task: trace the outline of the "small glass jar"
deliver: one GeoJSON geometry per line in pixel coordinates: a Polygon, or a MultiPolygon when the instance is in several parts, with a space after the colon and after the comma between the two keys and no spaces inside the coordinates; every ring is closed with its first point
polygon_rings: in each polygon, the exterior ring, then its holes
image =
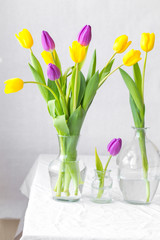
{"type": "Polygon", "coordinates": [[[108,203],[112,202],[111,191],[112,186],[113,182],[113,181],[110,175],[111,171],[112,170],[106,170],[106,172],[102,171],[100,171],[94,170],[95,174],[91,185],[91,201],[98,203],[108,203]]]}

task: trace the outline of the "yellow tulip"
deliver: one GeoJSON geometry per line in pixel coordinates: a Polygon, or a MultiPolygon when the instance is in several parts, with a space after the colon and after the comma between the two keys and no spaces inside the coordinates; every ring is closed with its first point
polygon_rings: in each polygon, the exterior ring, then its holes
{"type": "Polygon", "coordinates": [[[10,79],[4,82],[6,84],[5,87],[4,93],[5,92],[7,94],[16,92],[22,89],[24,84],[23,80],[18,78],[12,78],[14,79],[10,79]]]}
{"type": "Polygon", "coordinates": [[[87,48],[86,47],[81,45],[81,44],[76,41],[75,40],[72,44],[72,47],[69,47],[70,55],[71,59],[76,63],[80,63],[81,62],[85,59],[87,51],[87,48]]]}
{"type": "Polygon", "coordinates": [[[22,47],[30,49],[33,45],[33,40],[32,36],[28,30],[27,29],[23,29],[20,33],[19,31],[19,37],[16,33],[15,35],[19,42],[22,47]]]}
{"type": "Polygon", "coordinates": [[[149,34],[151,33],[142,33],[141,38],[140,45],[142,50],[146,52],[148,52],[152,50],[154,46],[155,38],[155,34],[153,33],[149,34]]]}
{"type": "Polygon", "coordinates": [[[124,55],[123,60],[123,64],[127,66],[131,66],[133,65],[142,59],[141,56],[140,58],[141,52],[139,50],[135,50],[133,49],[131,50],[127,53],[124,55]]]}
{"type": "Polygon", "coordinates": [[[113,46],[113,50],[117,53],[122,53],[128,48],[132,41],[128,41],[128,36],[124,35],[122,35],[117,38],[116,39],[113,46]]]}
{"type": "MultiPolygon", "coordinates": [[[[47,65],[50,63],[54,64],[53,59],[51,53],[52,52],[44,51],[41,53],[41,55],[47,65]]],[[[55,53],[53,50],[53,55],[55,58],[55,53]]]]}

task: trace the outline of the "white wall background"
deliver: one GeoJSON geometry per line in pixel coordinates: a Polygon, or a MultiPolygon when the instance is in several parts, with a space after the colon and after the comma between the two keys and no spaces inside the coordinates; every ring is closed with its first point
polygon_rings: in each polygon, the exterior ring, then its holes
{"type": "MultiPolygon", "coordinates": [[[[160,136],[159,132],[160,126],[160,26],[160,2],[157,0],[150,1],[150,0],[82,0],[14,0],[0,0],[0,57],[2,61],[0,65],[0,176],[0,205],[8,204],[8,199],[14,200],[21,204],[24,200],[18,191],[20,185],[31,166],[40,153],[57,153],[58,149],[57,136],[44,101],[39,92],[37,86],[28,85],[21,91],[16,94],[5,95],[3,82],[9,78],[15,77],[19,77],[26,81],[33,79],[32,75],[28,66],[29,58],[29,51],[21,47],[15,38],[14,34],[26,28],[31,32],[34,39],[33,51],[40,61],[44,68],[44,72],[46,72],[46,67],[40,55],[42,48],[40,39],[42,30],[48,31],[55,41],[57,50],[64,69],[72,64],[69,54],[68,48],[76,38],[78,33],[85,24],[91,24],[93,35],[85,65],[83,71],[86,75],[93,50],[97,48],[97,67],[101,69],[113,52],[112,48],[115,38],[122,34],[127,34],[133,42],[130,48],[139,49],[140,38],[142,32],[154,32],[156,36],[155,49],[149,53],[147,65],[145,87],[146,115],[146,125],[151,127],[148,131],[148,135],[160,149],[160,136]]],[[[119,72],[110,77],[99,91],[89,111],[83,126],[79,146],[79,154],[94,154],[94,148],[96,145],[100,154],[106,154],[106,147],[109,140],[114,137],[121,137],[124,142],[132,137],[134,131],[130,129],[133,124],[128,98],[128,92],[119,72]]],[[[118,55],[114,66],[116,66],[122,62],[122,55],[118,55]]],[[[132,68],[125,67],[125,70],[132,72],[132,68]]],[[[9,203],[8,209],[15,203],[9,203]]]]}

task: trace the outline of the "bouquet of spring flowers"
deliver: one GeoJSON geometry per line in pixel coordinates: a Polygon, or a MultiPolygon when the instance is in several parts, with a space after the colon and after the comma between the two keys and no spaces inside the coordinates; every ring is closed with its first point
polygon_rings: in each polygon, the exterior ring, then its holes
{"type": "Polygon", "coordinates": [[[130,50],[123,58],[123,64],[117,67],[112,72],[111,70],[114,60],[115,55],[122,53],[126,50],[131,43],[126,35],[122,35],[116,39],[113,48],[114,52],[112,56],[101,71],[96,70],[96,50],[94,50],[87,76],[84,76],[81,70],[85,61],[91,38],[91,27],[86,24],[79,33],[76,41],[72,42],[72,47],[69,47],[70,56],[74,63],[74,65],[69,67],[63,72],[59,58],[56,50],[54,41],[47,31],[42,31],[41,40],[44,51],[41,54],[47,66],[47,73],[48,79],[46,80],[41,66],[38,60],[35,56],[32,49],[33,43],[33,39],[30,33],[26,28],[17,35],[16,36],[21,46],[30,50],[30,55],[31,63],[29,66],[35,81],[24,81],[19,78],[8,79],[5,83],[5,93],[7,94],[19,91],[27,84],[34,84],[38,85],[40,91],[47,105],[48,111],[53,120],[53,124],[56,129],[59,136],[61,158],[61,163],[55,185],[51,184],[55,197],[59,198],[65,195],[66,196],[72,195],[77,196],[79,191],[79,186],[84,183],[81,177],[79,166],[71,164],[77,161],[77,143],[82,125],[87,112],[95,96],[97,91],[111,74],[113,73],[123,65],[130,66],[140,60],[138,51],[130,50]],[[71,194],[70,190],[70,185],[73,181],[74,190],[71,194]]]}

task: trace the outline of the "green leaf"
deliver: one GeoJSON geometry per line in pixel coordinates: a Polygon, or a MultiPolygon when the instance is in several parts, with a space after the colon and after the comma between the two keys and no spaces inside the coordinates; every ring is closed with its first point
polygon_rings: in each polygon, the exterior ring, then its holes
{"type": "Polygon", "coordinates": [[[44,84],[46,84],[43,72],[42,68],[38,60],[34,55],[32,51],[31,53],[31,57],[30,55],[31,59],[31,62],[34,68],[39,74],[40,75],[42,80],[44,84]]]}
{"type": "Polygon", "coordinates": [[[140,68],[138,63],[137,63],[133,65],[133,72],[135,83],[141,96],[142,96],[142,77],[140,68]]]}
{"type": "Polygon", "coordinates": [[[130,93],[130,94],[132,97],[140,113],[141,119],[145,118],[144,117],[144,106],[142,98],[135,83],[131,77],[123,70],[121,68],[119,69],[123,79],[130,93]]]}
{"type": "Polygon", "coordinates": [[[53,119],[53,123],[58,133],[58,134],[67,136],[68,134],[69,136],[69,129],[66,122],[65,115],[60,115],[62,116],[59,116],[53,119]]]}
{"type": "Polygon", "coordinates": [[[97,150],[95,147],[95,159],[96,167],[97,171],[103,171],[103,166],[101,161],[98,155],[97,150]]]}
{"type": "Polygon", "coordinates": [[[47,102],[49,103],[47,105],[49,113],[51,116],[51,117],[55,118],[56,116],[56,111],[55,100],[51,100],[47,102]]]}
{"type": "Polygon", "coordinates": [[[79,106],[81,103],[82,99],[83,99],[86,87],[86,84],[84,76],[81,71],[80,74],[80,88],[79,93],[77,106],[79,106]]]}
{"type": "Polygon", "coordinates": [[[98,72],[96,72],[89,81],[86,87],[85,93],[82,105],[82,107],[86,112],[88,108],[91,103],[92,102],[97,90],[99,82],[99,76],[98,72]]]}
{"type": "MultiPolygon", "coordinates": [[[[59,92],[56,85],[55,81],[52,81],[48,79],[48,87],[50,87],[56,95],[59,99],[59,92]]],[[[48,101],[54,99],[55,99],[52,93],[50,92],[48,92],[48,101]]]]}
{"type": "Polygon", "coordinates": [[[69,118],[68,123],[68,125],[70,132],[71,135],[79,135],[80,133],[81,127],[85,116],[85,112],[83,108],[80,105],[71,115],[69,118]]]}
{"type": "Polygon", "coordinates": [[[88,84],[89,79],[93,77],[92,76],[95,74],[96,68],[96,48],[93,53],[89,68],[87,77],[86,81],[88,84]]]}
{"type": "MultiPolygon", "coordinates": [[[[35,80],[37,82],[44,84],[44,82],[40,75],[39,74],[33,67],[30,63],[29,66],[31,70],[35,80]]],[[[38,85],[40,91],[46,102],[48,101],[48,91],[45,87],[38,85]]]]}
{"type": "Polygon", "coordinates": [[[134,121],[135,125],[135,127],[140,128],[142,127],[142,123],[138,108],[137,108],[135,103],[131,95],[130,96],[130,104],[131,108],[134,121]]]}
{"type": "Polygon", "coordinates": [[[99,82],[101,82],[101,80],[105,78],[110,72],[113,65],[115,59],[113,59],[107,66],[103,68],[99,75],[99,82]]]}

